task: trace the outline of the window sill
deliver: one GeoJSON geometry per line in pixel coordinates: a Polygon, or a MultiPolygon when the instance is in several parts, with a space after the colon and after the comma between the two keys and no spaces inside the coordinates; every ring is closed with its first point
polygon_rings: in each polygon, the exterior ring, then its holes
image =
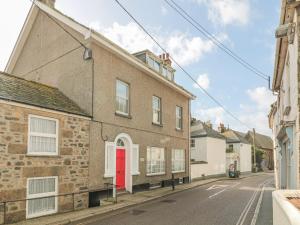
{"type": "Polygon", "coordinates": [[[102,177],[107,178],[113,178],[113,175],[108,174],[104,174],[104,176],[102,177]]]}
{"type": "Polygon", "coordinates": [[[152,122],[152,125],[160,127],[162,127],[164,126],[160,123],[158,123],[152,122]]]}
{"type": "Polygon", "coordinates": [[[172,171],[172,174],[183,173],[185,173],[185,170],[181,171],[172,171]]]}
{"type": "Polygon", "coordinates": [[[129,114],[124,114],[119,112],[115,112],[115,115],[121,117],[129,119],[133,119],[132,118],[129,114]]]}
{"type": "Polygon", "coordinates": [[[137,173],[133,173],[130,175],[135,176],[140,175],[140,172],[135,172],[137,173]]]}
{"type": "Polygon", "coordinates": [[[57,154],[53,155],[41,154],[36,153],[38,154],[28,154],[27,152],[26,156],[29,157],[47,157],[54,158],[58,158],[61,156],[57,154]]]}
{"type": "Polygon", "coordinates": [[[208,164],[208,162],[204,161],[191,161],[191,164],[208,164]]]}
{"type": "Polygon", "coordinates": [[[175,128],[175,130],[179,132],[183,132],[183,129],[175,128]]]}
{"type": "Polygon", "coordinates": [[[153,176],[165,175],[166,173],[164,171],[163,173],[159,173],[147,174],[146,176],[150,177],[153,176]]]}

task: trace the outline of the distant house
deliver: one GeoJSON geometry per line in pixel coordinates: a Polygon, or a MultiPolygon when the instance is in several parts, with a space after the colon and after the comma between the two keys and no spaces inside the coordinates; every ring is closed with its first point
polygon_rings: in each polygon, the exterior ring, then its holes
{"type": "Polygon", "coordinates": [[[213,129],[210,124],[206,124],[200,121],[195,121],[191,126],[191,179],[193,180],[200,179],[207,176],[216,176],[225,175],[226,155],[225,156],[226,146],[226,142],[225,137],[218,132],[213,129]]]}
{"type": "MultiPolygon", "coordinates": [[[[273,146],[273,142],[271,138],[271,137],[257,133],[255,133],[255,145],[256,149],[263,151],[263,160],[261,164],[262,169],[266,169],[273,170],[274,168],[273,146]]],[[[245,137],[252,145],[253,141],[253,132],[249,131],[246,135],[245,137]]]]}
{"type": "Polygon", "coordinates": [[[246,138],[245,139],[246,134],[236,131],[229,129],[225,131],[221,134],[226,137],[226,169],[228,170],[230,164],[234,164],[235,160],[237,163],[237,168],[241,173],[250,172],[251,172],[252,168],[252,155],[251,144],[248,142],[246,138]]]}

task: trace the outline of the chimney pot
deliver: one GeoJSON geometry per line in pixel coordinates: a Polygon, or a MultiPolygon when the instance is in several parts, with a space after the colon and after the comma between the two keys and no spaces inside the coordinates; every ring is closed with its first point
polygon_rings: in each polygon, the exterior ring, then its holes
{"type": "Polygon", "coordinates": [[[54,8],[55,8],[55,1],[57,0],[37,0],[43,3],[49,7],[54,8]]]}

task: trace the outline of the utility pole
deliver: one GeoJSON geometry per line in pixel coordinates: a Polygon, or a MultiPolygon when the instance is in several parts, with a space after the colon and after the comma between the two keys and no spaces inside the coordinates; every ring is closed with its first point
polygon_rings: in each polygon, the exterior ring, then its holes
{"type": "Polygon", "coordinates": [[[256,163],[256,153],[255,138],[255,128],[253,128],[253,149],[254,155],[253,153],[254,157],[253,160],[254,172],[256,173],[257,172],[256,163]]]}

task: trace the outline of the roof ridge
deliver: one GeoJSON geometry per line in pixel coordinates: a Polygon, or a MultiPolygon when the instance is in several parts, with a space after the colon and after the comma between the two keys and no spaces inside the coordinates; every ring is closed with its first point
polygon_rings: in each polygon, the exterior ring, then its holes
{"type": "Polygon", "coordinates": [[[5,72],[4,72],[0,70],[0,74],[10,77],[21,80],[31,83],[32,83],[40,85],[53,89],[60,90],[56,87],[52,86],[39,82],[25,79],[26,78],[19,77],[15,75],[5,72]]]}

